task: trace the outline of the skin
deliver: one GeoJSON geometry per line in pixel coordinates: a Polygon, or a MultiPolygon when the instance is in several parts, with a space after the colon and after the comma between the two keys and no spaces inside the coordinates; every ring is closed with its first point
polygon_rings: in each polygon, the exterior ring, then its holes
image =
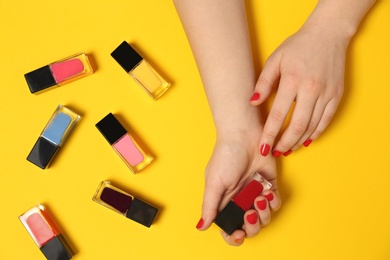
{"type": "Polygon", "coordinates": [[[205,172],[205,186],[201,220],[196,227],[202,231],[209,228],[217,214],[238,191],[252,178],[255,170],[273,184],[272,191],[266,191],[254,201],[255,208],[246,212],[242,229],[236,231],[230,236],[221,231],[222,236],[229,245],[240,246],[246,238],[255,236],[261,228],[269,224],[272,213],[280,208],[281,202],[277,186],[277,175],[274,156],[270,153],[264,154],[259,153],[259,145],[267,144],[272,147],[294,99],[296,104],[291,122],[280,140],[273,149],[282,152],[297,148],[308,138],[316,139],[326,127],[334,113],[342,95],[344,72],[345,53],[349,40],[356,30],[357,25],[372,4],[372,0],[344,0],[342,5],[338,0],[321,0],[301,30],[286,40],[269,58],[259,79],[256,79],[246,18],[245,4],[244,0],[174,0],[175,5],[193,52],[202,80],[212,113],[217,135],[215,147],[205,172]],[[277,80],[280,80],[278,91],[269,116],[264,124],[257,107],[266,100],[277,80]],[[260,99],[249,102],[253,93],[260,93],[260,99]],[[261,200],[267,206],[261,210],[258,204],[261,200]],[[274,199],[266,199],[271,192],[274,199]],[[346,12],[349,19],[344,20],[346,12]]]}
{"type": "MultiPolygon", "coordinates": [[[[242,230],[238,230],[229,236],[225,232],[221,231],[222,236],[229,245],[241,245],[245,237],[249,238],[254,236],[259,232],[261,228],[269,224],[271,217],[271,211],[276,211],[280,206],[280,197],[277,189],[275,159],[270,156],[264,157],[259,154],[257,150],[257,144],[251,140],[259,139],[259,133],[254,133],[253,139],[247,138],[247,142],[243,142],[244,139],[239,136],[234,140],[218,139],[211,158],[207,166],[205,174],[205,189],[202,210],[202,218],[205,224],[199,228],[202,231],[207,229],[215,218],[217,213],[222,210],[229,200],[252,178],[255,171],[259,173],[273,184],[272,191],[265,191],[262,196],[257,197],[254,204],[256,208],[246,212],[244,219],[245,223],[242,230]],[[247,219],[247,215],[256,214],[256,224],[250,224],[247,219]],[[261,211],[257,205],[257,201],[265,200],[267,207],[261,211]],[[265,196],[272,192],[274,199],[269,203],[265,196]]],[[[246,132],[245,137],[250,136],[246,132]]]]}
{"type": "Polygon", "coordinates": [[[374,0],[320,0],[312,13],[299,31],[285,40],[273,53],[268,59],[258,80],[254,92],[260,94],[260,98],[250,102],[256,107],[264,102],[272,91],[273,87],[277,87],[277,93],[264,127],[259,144],[260,151],[265,144],[273,147],[274,155],[277,156],[290,150],[293,151],[297,149],[303,144],[307,146],[324,132],[334,115],[341,99],[344,87],[344,73],[346,50],[362,19],[374,3],[374,0]],[[293,104],[295,103],[291,119],[285,131],[281,134],[281,129],[293,104]],[[276,138],[281,135],[280,139],[276,138]]]}
{"type": "MultiPolygon", "coordinates": [[[[202,212],[203,225],[198,229],[205,230],[211,225],[217,214],[223,207],[242,187],[252,176],[256,170],[269,180],[272,180],[275,198],[271,204],[274,211],[280,207],[280,201],[277,189],[275,160],[272,156],[264,157],[260,156],[257,148],[262,127],[262,122],[257,108],[250,105],[248,101],[253,92],[256,81],[246,17],[244,1],[229,1],[223,0],[213,1],[203,0],[201,1],[174,1],[190,42],[202,79],[213,117],[217,133],[217,139],[214,150],[205,172],[205,188],[202,212]]],[[[271,209],[267,203],[267,208],[261,211],[254,209],[245,214],[254,213],[258,215],[256,224],[249,224],[246,219],[242,230],[238,230],[229,236],[221,231],[221,235],[229,245],[241,245],[244,238],[253,236],[259,232],[261,226],[269,223],[271,209]]],[[[255,200],[265,200],[262,196],[255,200]]]]}

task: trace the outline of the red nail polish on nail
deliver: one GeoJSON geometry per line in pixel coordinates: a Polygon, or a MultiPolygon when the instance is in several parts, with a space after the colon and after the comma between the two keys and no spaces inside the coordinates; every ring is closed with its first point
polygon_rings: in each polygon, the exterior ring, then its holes
{"type": "Polygon", "coordinates": [[[235,242],[237,243],[241,243],[244,239],[246,237],[241,237],[243,238],[236,239],[235,242]]]}
{"type": "Polygon", "coordinates": [[[292,150],[288,150],[288,151],[282,154],[285,156],[287,156],[291,154],[292,152],[292,150]]]}
{"type": "Polygon", "coordinates": [[[313,139],[308,139],[302,144],[306,147],[307,147],[311,144],[312,140],[313,139]]]}
{"type": "Polygon", "coordinates": [[[273,152],[273,156],[277,158],[281,156],[283,153],[281,151],[275,150],[273,152]]]}
{"type": "Polygon", "coordinates": [[[255,101],[259,99],[260,98],[260,94],[256,92],[255,92],[251,98],[250,101],[255,101]]]}
{"type": "Polygon", "coordinates": [[[257,207],[261,210],[265,210],[267,205],[267,203],[265,199],[258,201],[257,202],[257,207]]]}
{"type": "Polygon", "coordinates": [[[270,150],[270,146],[267,144],[263,144],[261,147],[260,152],[263,156],[267,156],[270,150]]]}
{"type": "Polygon", "coordinates": [[[202,217],[197,224],[196,227],[198,229],[202,228],[204,224],[204,221],[202,217]]]}
{"type": "Polygon", "coordinates": [[[247,215],[246,219],[247,219],[248,222],[252,225],[256,224],[257,223],[257,219],[258,219],[257,215],[254,211],[252,214],[247,215]]]}
{"type": "Polygon", "coordinates": [[[272,201],[274,198],[273,193],[268,193],[270,194],[264,195],[268,200],[268,201],[272,201]]]}

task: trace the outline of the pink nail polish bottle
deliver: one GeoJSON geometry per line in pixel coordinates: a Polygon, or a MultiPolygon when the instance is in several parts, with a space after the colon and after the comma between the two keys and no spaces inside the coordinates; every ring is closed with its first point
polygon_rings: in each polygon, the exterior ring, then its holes
{"type": "Polygon", "coordinates": [[[93,73],[93,70],[85,53],[79,53],[63,59],[52,63],[35,70],[24,75],[27,83],[29,87],[31,93],[37,94],[53,88],[61,86],[93,73]]]}
{"type": "Polygon", "coordinates": [[[109,114],[96,124],[96,126],[101,133],[106,139],[121,158],[130,169],[134,173],[138,173],[153,161],[153,157],[140,146],[120,123],[111,112],[109,114]]]}

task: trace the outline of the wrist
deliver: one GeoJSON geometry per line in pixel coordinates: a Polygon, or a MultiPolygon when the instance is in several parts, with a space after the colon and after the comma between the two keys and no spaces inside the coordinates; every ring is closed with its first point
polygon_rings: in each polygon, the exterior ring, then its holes
{"type": "Polygon", "coordinates": [[[317,7],[315,10],[307,20],[300,30],[302,31],[311,33],[317,35],[322,39],[334,42],[335,41],[342,43],[346,46],[348,46],[349,42],[356,32],[357,27],[349,23],[344,21],[340,18],[335,19],[330,15],[328,14],[326,9],[317,7]]]}
{"type": "Polygon", "coordinates": [[[333,0],[320,0],[302,28],[300,29],[314,31],[321,34],[328,39],[340,41],[348,45],[351,39],[355,34],[362,19],[366,13],[376,0],[362,0],[353,2],[349,1],[333,0]]]}
{"type": "Polygon", "coordinates": [[[243,138],[249,138],[253,139],[256,136],[260,135],[263,129],[263,125],[259,111],[255,107],[256,113],[243,113],[241,117],[230,117],[228,116],[224,117],[220,120],[214,119],[216,129],[217,139],[220,140],[228,140],[237,139],[239,140],[243,138]]]}

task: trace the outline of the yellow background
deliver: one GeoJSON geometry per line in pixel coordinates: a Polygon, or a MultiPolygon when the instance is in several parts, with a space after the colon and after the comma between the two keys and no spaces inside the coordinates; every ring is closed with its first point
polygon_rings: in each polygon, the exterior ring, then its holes
{"type": "MultiPolygon", "coordinates": [[[[171,1],[108,1],[54,1],[0,0],[0,97],[1,121],[0,150],[1,169],[0,260],[45,259],[18,219],[19,215],[39,202],[45,204],[76,253],[74,259],[322,259],[390,259],[390,172],[389,168],[390,126],[389,108],[390,30],[390,1],[379,1],[366,18],[349,48],[346,67],[345,93],[337,114],[325,134],[308,148],[304,148],[278,161],[279,181],[283,206],[270,225],[256,237],[248,240],[239,248],[227,247],[214,224],[207,232],[198,232],[194,227],[199,219],[203,192],[203,171],[212,151],[215,138],[214,127],[197,69],[183,30],[171,1]],[[158,158],[140,174],[133,175],[96,129],[95,124],[109,112],[117,113],[158,158]],[[48,170],[44,171],[26,161],[26,157],[56,107],[60,103],[80,113],[83,117],[48,170]],[[96,71],[93,75],[39,95],[31,95],[23,77],[25,73],[80,51],[86,52],[92,60],[96,71]],[[92,201],[92,197],[100,181],[107,179],[127,191],[159,206],[160,212],[153,226],[149,229],[130,221],[92,201]],[[147,60],[167,77],[174,85],[157,101],[153,101],[119,66],[109,55],[124,40],[134,44],[147,60]]],[[[247,2],[256,64],[258,71],[270,53],[287,37],[297,30],[315,6],[316,1],[277,1],[253,0],[247,2]]]]}

